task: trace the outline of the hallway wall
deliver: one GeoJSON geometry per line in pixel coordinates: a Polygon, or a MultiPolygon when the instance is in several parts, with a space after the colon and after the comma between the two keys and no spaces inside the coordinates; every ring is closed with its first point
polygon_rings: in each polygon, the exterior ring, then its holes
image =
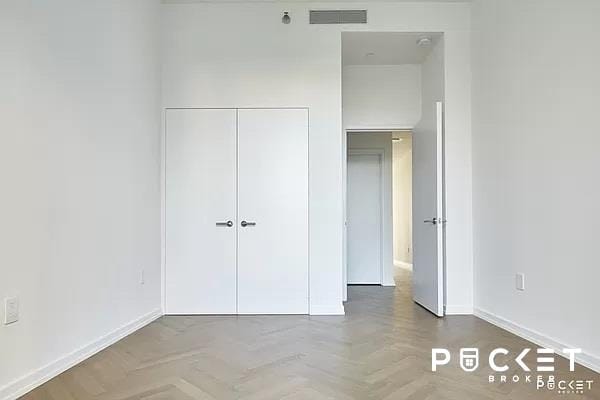
{"type": "Polygon", "coordinates": [[[409,133],[402,137],[402,141],[392,141],[393,189],[393,255],[394,263],[400,262],[410,264],[412,264],[412,162],[412,138],[409,133]]]}
{"type": "Polygon", "coordinates": [[[343,105],[343,122],[345,129],[372,128],[411,128],[419,121],[421,114],[421,88],[420,65],[406,64],[404,65],[349,65],[343,67],[342,83],[343,105]]]}

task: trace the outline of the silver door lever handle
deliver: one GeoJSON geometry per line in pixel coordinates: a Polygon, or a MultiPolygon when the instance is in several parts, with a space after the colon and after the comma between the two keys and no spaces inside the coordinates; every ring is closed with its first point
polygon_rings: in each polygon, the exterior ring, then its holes
{"type": "Polygon", "coordinates": [[[229,220],[230,221],[222,222],[216,222],[216,226],[223,226],[232,227],[233,225],[233,221],[229,220]]]}
{"type": "Polygon", "coordinates": [[[256,222],[248,222],[244,220],[244,221],[241,222],[241,226],[243,227],[250,226],[255,226],[256,224],[256,222]]]}
{"type": "Polygon", "coordinates": [[[422,221],[425,223],[430,223],[434,225],[436,225],[438,222],[437,218],[435,216],[433,219],[427,220],[422,221]]]}

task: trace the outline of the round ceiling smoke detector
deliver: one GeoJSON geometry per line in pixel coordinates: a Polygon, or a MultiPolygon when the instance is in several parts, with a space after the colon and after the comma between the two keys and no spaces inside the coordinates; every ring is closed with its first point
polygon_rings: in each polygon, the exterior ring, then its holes
{"type": "Polygon", "coordinates": [[[431,38],[427,37],[422,37],[417,40],[417,45],[421,47],[428,46],[432,43],[432,42],[431,38]]]}

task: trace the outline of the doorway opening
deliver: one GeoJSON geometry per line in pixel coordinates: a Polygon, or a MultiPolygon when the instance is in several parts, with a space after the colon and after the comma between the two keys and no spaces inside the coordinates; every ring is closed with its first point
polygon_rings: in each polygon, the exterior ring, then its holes
{"type": "Polygon", "coordinates": [[[444,85],[443,33],[343,32],[342,37],[342,83],[346,189],[344,246],[345,268],[343,277],[344,299],[351,301],[347,285],[399,286],[396,290],[410,290],[413,301],[438,316],[443,316],[445,280],[445,209],[443,117],[444,85]]]}

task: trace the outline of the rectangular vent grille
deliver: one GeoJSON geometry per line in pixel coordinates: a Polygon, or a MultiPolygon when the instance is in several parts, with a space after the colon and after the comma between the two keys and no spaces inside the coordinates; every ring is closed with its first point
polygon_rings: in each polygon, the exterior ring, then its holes
{"type": "Polygon", "coordinates": [[[367,10],[310,10],[310,24],[362,24],[367,23],[367,10]]]}

